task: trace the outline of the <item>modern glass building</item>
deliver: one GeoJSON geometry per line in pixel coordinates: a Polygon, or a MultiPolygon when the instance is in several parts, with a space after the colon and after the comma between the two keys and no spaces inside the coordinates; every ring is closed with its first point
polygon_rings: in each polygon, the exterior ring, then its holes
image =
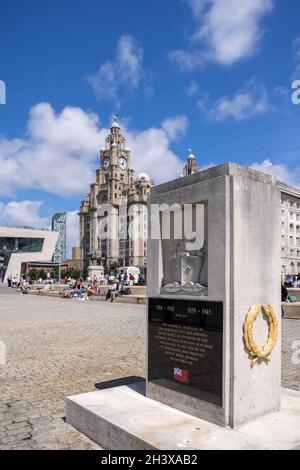
{"type": "Polygon", "coordinates": [[[42,252],[43,248],[44,238],[29,238],[15,237],[17,238],[9,237],[0,237],[0,279],[2,280],[9,264],[10,258],[13,253],[33,253],[42,252]]]}
{"type": "Polygon", "coordinates": [[[56,231],[59,235],[58,238],[53,257],[53,262],[60,263],[66,261],[66,212],[59,212],[54,215],[52,219],[52,230],[56,231]]]}
{"type": "Polygon", "coordinates": [[[0,227],[0,282],[5,280],[9,276],[20,276],[22,262],[35,261],[51,261],[58,236],[59,235],[55,232],[44,230],[39,230],[8,227],[0,227]]]}

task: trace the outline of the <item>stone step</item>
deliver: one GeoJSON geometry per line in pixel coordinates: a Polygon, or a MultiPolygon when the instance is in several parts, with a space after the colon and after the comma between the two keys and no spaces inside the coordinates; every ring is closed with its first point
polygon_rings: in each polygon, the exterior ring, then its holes
{"type": "Polygon", "coordinates": [[[288,288],[288,294],[291,296],[295,296],[297,300],[297,302],[300,302],[300,289],[298,288],[288,288]]]}
{"type": "Polygon", "coordinates": [[[66,398],[66,418],[68,423],[107,450],[149,450],[153,449],[166,450],[261,450],[266,449],[279,450],[294,449],[300,445],[300,428],[299,424],[300,408],[300,392],[282,389],[282,406],[281,410],[270,413],[241,426],[237,429],[225,428],[194,417],[181,411],[145,397],[141,392],[142,383],[129,386],[122,386],[70,397],[66,398]]]}
{"type": "MultiPolygon", "coordinates": [[[[115,302],[119,303],[134,304],[146,304],[146,296],[140,295],[121,295],[123,296],[118,296],[115,300],[115,302]]],[[[44,291],[31,290],[30,289],[29,294],[34,295],[38,295],[52,297],[60,297],[62,296],[62,292],[58,292],[54,290],[44,291]]],[[[93,296],[89,296],[89,300],[96,301],[105,301],[105,296],[98,295],[98,296],[94,295],[93,296]]]]}
{"type": "Polygon", "coordinates": [[[282,304],[283,314],[283,318],[288,319],[300,319],[300,302],[294,302],[296,303],[288,302],[283,302],[282,304]]]}

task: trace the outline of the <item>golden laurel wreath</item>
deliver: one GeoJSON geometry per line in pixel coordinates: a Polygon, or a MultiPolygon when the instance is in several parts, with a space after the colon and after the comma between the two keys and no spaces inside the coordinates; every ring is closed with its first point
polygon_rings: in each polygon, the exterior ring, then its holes
{"type": "Polygon", "coordinates": [[[260,350],[256,344],[253,338],[253,326],[256,319],[261,310],[261,305],[253,305],[250,309],[248,313],[243,327],[244,335],[243,335],[245,344],[251,356],[255,358],[251,361],[251,365],[254,366],[260,358],[268,362],[270,361],[269,355],[270,355],[276,343],[278,334],[278,323],[276,315],[271,305],[266,305],[262,306],[262,310],[264,314],[268,320],[268,339],[263,349],[264,350],[260,350]]]}

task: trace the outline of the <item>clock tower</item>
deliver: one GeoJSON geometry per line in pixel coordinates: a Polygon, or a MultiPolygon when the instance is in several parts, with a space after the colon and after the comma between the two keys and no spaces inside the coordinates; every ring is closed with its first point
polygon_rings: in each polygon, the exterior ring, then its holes
{"type": "Polygon", "coordinates": [[[81,254],[83,262],[83,267],[87,268],[91,259],[100,259],[108,264],[115,262],[125,265],[142,266],[146,264],[147,256],[147,204],[152,184],[150,177],[144,172],[135,177],[134,171],[131,167],[131,153],[127,146],[116,116],[114,116],[109,135],[105,140],[105,146],[100,152],[100,164],[96,172],[96,182],[92,183],[87,198],[81,203],[80,214],[80,228],[81,254]],[[132,219],[139,220],[140,233],[138,240],[130,237],[131,223],[132,219]],[[119,228],[126,236],[120,237],[119,228]],[[124,215],[124,206],[126,206],[128,213],[124,215]],[[107,234],[104,238],[103,233],[107,234]]]}
{"type": "Polygon", "coordinates": [[[105,147],[100,152],[100,168],[97,173],[97,181],[100,186],[98,201],[100,203],[106,202],[117,206],[120,205],[122,198],[128,197],[133,183],[133,178],[134,172],[130,166],[130,150],[127,149],[125,143],[125,138],[122,136],[119,124],[116,117],[114,117],[110,132],[105,141],[105,147]]]}

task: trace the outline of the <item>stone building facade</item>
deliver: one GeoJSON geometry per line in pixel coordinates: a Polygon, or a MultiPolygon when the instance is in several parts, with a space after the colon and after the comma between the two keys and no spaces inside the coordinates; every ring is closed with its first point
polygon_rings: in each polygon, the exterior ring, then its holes
{"type": "Polygon", "coordinates": [[[281,249],[282,267],[282,272],[286,274],[291,274],[295,275],[300,274],[300,190],[289,186],[283,183],[279,182],[278,185],[281,191],[282,199],[282,222],[281,233],[282,245],[281,249]]]}
{"type": "Polygon", "coordinates": [[[96,172],[95,182],[91,184],[90,189],[86,199],[82,201],[79,214],[80,218],[80,246],[83,269],[92,264],[105,264],[109,265],[116,262],[123,266],[145,266],[147,261],[147,204],[152,184],[150,177],[145,173],[141,173],[136,178],[131,163],[131,152],[127,147],[118,122],[115,118],[105,142],[105,146],[100,152],[100,165],[96,172]]]}

